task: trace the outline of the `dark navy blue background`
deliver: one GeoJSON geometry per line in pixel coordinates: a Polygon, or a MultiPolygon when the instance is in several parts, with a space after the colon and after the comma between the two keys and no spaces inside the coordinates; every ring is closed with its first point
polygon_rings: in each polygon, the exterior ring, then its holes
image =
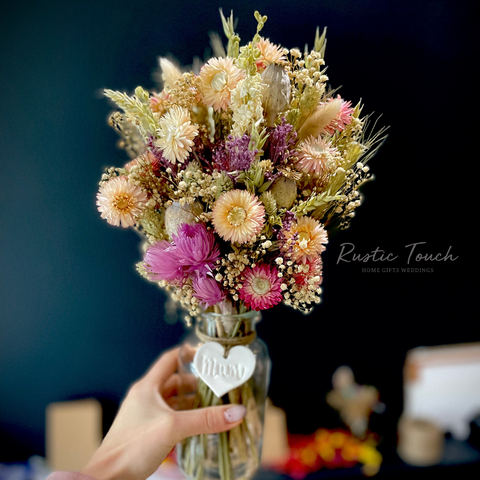
{"type": "MultiPolygon", "coordinates": [[[[312,45],[316,27],[328,26],[326,61],[332,86],[355,103],[362,97],[366,112],[384,113],[379,124],[390,125],[390,137],[370,165],[377,179],[364,188],[366,199],[350,229],[332,239],[325,254],[324,302],[308,318],[285,307],[266,312],[258,330],[269,346],[273,362],[271,398],[288,412],[290,430],[306,432],[329,423],[322,404],[333,370],[340,364],[351,364],[360,381],[378,386],[387,405],[386,427],[391,434],[402,407],[401,370],[406,350],[415,346],[480,340],[472,325],[473,287],[466,274],[476,274],[466,248],[471,242],[474,213],[465,221],[472,205],[467,202],[468,180],[476,171],[475,141],[477,105],[471,70],[474,57],[473,2],[436,0],[349,1],[167,2],[136,2],[124,1],[44,2],[23,0],[3,7],[0,16],[0,220],[0,461],[22,460],[44,452],[44,411],[48,402],[91,396],[116,404],[130,383],[139,376],[161,351],[179,342],[186,331],[181,323],[168,323],[163,317],[164,293],[135,274],[134,264],[141,258],[137,233],[109,226],[99,216],[94,203],[98,182],[104,167],[125,164],[126,155],[115,147],[116,135],[105,123],[111,108],[99,92],[104,88],[132,91],[138,84],[150,89],[157,56],[172,54],[184,65],[191,64],[194,54],[203,57],[210,29],[221,33],[218,6],[239,16],[238,33],[246,41],[255,33],[254,9],[269,17],[262,35],[287,47],[312,45]],[[426,241],[430,253],[446,252],[450,245],[458,261],[415,265],[434,268],[433,274],[362,274],[361,266],[384,267],[388,264],[336,264],[342,242],[353,242],[360,253],[378,248],[403,255],[407,244],[426,241]]],[[[406,267],[400,258],[394,266],[406,267]]]]}

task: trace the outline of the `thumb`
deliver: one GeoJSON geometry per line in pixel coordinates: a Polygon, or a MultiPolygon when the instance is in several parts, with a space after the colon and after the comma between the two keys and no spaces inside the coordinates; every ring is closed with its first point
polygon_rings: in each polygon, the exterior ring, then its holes
{"type": "Polygon", "coordinates": [[[245,416],[246,412],[246,408],[241,405],[231,405],[216,406],[184,411],[178,411],[175,425],[177,430],[177,434],[183,439],[190,436],[205,434],[219,433],[230,429],[240,424],[245,416]]]}

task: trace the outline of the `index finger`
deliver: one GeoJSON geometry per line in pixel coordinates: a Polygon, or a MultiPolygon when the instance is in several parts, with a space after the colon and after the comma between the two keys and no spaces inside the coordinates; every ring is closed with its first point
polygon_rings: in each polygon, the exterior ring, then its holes
{"type": "Polygon", "coordinates": [[[144,378],[160,387],[167,381],[169,377],[177,371],[178,363],[178,358],[180,347],[176,347],[176,348],[168,350],[162,353],[158,359],[151,365],[144,378]]]}

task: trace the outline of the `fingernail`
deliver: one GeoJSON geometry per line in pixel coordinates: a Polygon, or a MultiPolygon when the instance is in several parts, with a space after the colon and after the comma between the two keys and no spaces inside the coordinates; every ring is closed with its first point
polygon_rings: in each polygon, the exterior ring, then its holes
{"type": "Polygon", "coordinates": [[[246,412],[246,408],[244,406],[240,405],[236,405],[224,411],[224,415],[225,419],[228,423],[232,423],[237,421],[245,417],[246,412]]]}

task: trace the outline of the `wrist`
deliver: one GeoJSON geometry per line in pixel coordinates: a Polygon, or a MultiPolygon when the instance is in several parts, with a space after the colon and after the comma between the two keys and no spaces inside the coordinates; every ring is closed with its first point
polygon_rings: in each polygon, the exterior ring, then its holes
{"type": "Polygon", "coordinates": [[[137,480],[131,472],[125,462],[120,452],[111,451],[106,453],[100,448],[84,468],[79,472],[94,478],[97,480],[137,480]]]}

